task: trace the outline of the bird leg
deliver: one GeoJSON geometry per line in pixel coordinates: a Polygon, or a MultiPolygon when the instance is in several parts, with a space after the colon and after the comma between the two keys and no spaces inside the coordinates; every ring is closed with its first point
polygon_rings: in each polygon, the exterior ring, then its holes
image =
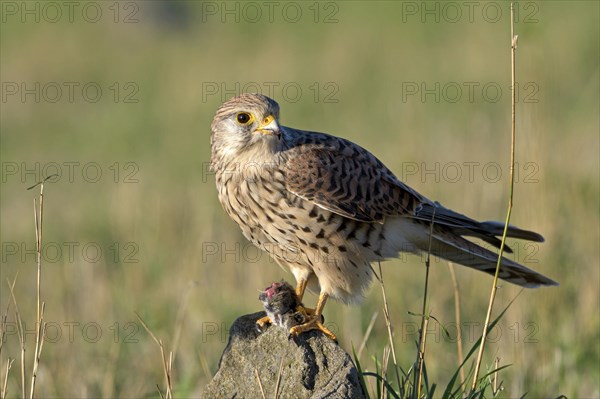
{"type": "Polygon", "coordinates": [[[321,292],[316,308],[313,312],[305,312],[306,314],[307,321],[303,324],[295,326],[290,329],[290,334],[296,336],[304,332],[310,331],[315,329],[320,331],[328,337],[333,340],[337,342],[337,338],[334,333],[325,327],[322,323],[322,313],[327,300],[329,296],[327,293],[321,292]]]}
{"type": "Polygon", "coordinates": [[[304,307],[303,303],[302,305],[302,301],[306,288],[307,284],[307,280],[300,280],[298,282],[295,290],[299,305],[296,308],[297,311],[300,312],[305,315],[309,316],[314,314],[315,310],[311,308],[304,307]]]}
{"type": "Polygon", "coordinates": [[[301,302],[307,285],[307,280],[306,279],[298,281],[295,291],[298,298],[298,301],[301,302]]]}

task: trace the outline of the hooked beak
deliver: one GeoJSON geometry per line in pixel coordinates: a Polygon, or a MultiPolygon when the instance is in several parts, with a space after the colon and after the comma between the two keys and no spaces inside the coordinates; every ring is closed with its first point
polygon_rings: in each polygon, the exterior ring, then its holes
{"type": "Polygon", "coordinates": [[[274,135],[280,138],[280,128],[274,116],[273,115],[269,115],[260,123],[258,128],[254,131],[266,135],[274,135]]]}

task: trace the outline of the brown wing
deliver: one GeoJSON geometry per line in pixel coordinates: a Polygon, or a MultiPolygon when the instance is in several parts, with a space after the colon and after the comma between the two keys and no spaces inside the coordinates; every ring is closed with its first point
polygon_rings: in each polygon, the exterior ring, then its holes
{"type": "MultiPolygon", "coordinates": [[[[373,155],[363,148],[347,140],[319,133],[305,132],[289,129],[296,134],[292,136],[297,140],[294,146],[290,149],[285,167],[286,183],[287,190],[326,209],[346,217],[361,221],[383,223],[386,216],[403,216],[429,223],[433,220],[437,226],[442,226],[458,236],[475,236],[499,248],[501,241],[496,237],[502,235],[504,224],[500,222],[480,222],[446,208],[439,203],[431,201],[398,180],[389,169],[373,155]]],[[[543,237],[537,233],[509,226],[507,236],[540,242],[544,241],[543,237]]],[[[509,247],[505,247],[507,253],[513,252],[509,247]]]]}
{"type": "Polygon", "coordinates": [[[377,158],[361,147],[346,140],[322,134],[314,134],[314,141],[292,148],[285,166],[286,187],[288,191],[323,208],[354,220],[383,223],[386,216],[395,215],[403,215],[412,216],[417,206],[426,199],[399,181],[377,158]]]}

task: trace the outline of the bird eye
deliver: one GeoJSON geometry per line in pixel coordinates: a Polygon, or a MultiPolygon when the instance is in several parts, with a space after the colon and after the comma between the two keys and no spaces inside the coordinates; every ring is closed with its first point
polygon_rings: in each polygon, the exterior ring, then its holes
{"type": "Polygon", "coordinates": [[[243,125],[246,125],[250,123],[253,119],[252,115],[246,112],[241,112],[237,114],[236,117],[237,122],[243,125]]]}

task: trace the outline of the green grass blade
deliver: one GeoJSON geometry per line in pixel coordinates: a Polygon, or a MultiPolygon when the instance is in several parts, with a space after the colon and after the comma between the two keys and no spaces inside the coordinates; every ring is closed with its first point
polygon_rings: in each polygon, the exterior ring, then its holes
{"type": "MultiPolygon", "coordinates": [[[[452,390],[460,373],[460,369],[465,365],[467,361],[476,351],[481,343],[482,336],[481,335],[472,347],[465,358],[461,364],[457,369],[448,384],[441,398],[451,398],[454,396],[452,390]]],[[[518,296],[514,297],[508,304],[500,313],[490,324],[487,329],[488,333],[492,330],[505,313],[514,302],[518,296]]]]}
{"type": "MultiPolygon", "coordinates": [[[[380,374],[371,372],[365,372],[364,375],[367,376],[375,377],[378,381],[377,385],[378,387],[380,386],[380,382],[384,382],[383,383],[387,389],[389,394],[395,398],[397,399],[401,399],[399,395],[395,392],[392,386],[386,381],[383,378],[380,374]]],[[[379,387],[378,390],[378,396],[376,397],[380,398],[381,396],[381,392],[379,387]]]]}
{"type": "Polygon", "coordinates": [[[354,345],[352,345],[352,351],[355,364],[358,374],[360,384],[364,393],[367,398],[367,399],[371,399],[370,398],[366,385],[364,378],[364,376],[361,365],[356,353],[354,345]]]}

